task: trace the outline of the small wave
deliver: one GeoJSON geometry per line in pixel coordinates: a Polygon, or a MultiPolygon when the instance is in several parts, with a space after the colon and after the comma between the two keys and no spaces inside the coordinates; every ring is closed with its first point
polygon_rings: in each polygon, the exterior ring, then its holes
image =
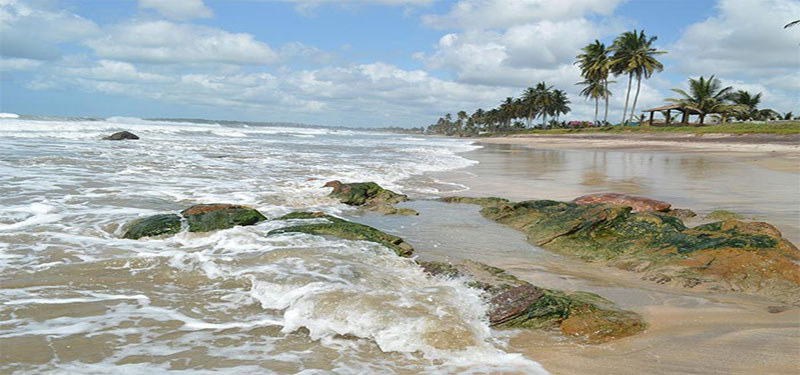
{"type": "Polygon", "coordinates": [[[18,114],[12,113],[0,113],[0,119],[16,119],[20,117],[18,114]]]}

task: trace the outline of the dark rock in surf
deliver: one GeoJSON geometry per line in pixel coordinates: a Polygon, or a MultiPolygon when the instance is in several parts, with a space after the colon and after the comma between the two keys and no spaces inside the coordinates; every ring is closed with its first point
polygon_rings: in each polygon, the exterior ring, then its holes
{"type": "Polygon", "coordinates": [[[180,216],[173,214],[161,214],[135,220],[127,226],[122,238],[131,239],[138,239],[144,237],[167,236],[177,234],[181,229],[181,220],[180,216]]]}
{"type": "Polygon", "coordinates": [[[126,131],[120,131],[122,132],[117,132],[103,138],[105,140],[136,140],[140,139],[138,136],[130,132],[126,131]]]}
{"type": "Polygon", "coordinates": [[[575,337],[587,343],[599,343],[633,335],[644,330],[646,326],[639,315],[617,308],[614,303],[594,294],[583,292],[566,293],[537,287],[512,275],[501,269],[476,262],[468,260],[455,265],[439,262],[419,262],[420,266],[430,275],[442,277],[463,279],[467,286],[483,290],[489,303],[488,317],[491,325],[497,327],[543,329],[558,329],[566,335],[575,337]]]}
{"type": "Polygon", "coordinates": [[[215,203],[217,204],[201,204],[193,206],[185,210],[181,211],[181,215],[187,219],[190,232],[205,232],[231,228],[235,226],[245,226],[255,224],[267,218],[258,211],[249,207],[238,205],[215,203]]]}
{"type": "Polygon", "coordinates": [[[599,203],[587,204],[541,200],[514,203],[496,199],[456,198],[443,201],[481,204],[483,216],[526,233],[529,242],[559,253],[576,256],[586,261],[601,262],[623,269],[645,273],[644,279],[685,287],[702,287],[716,291],[732,291],[766,295],[782,302],[800,304],[800,268],[796,265],[800,258],[800,251],[782,236],[778,230],[767,223],[726,220],[687,228],[680,218],[661,212],[633,212],[632,207],[599,203]]]}
{"type": "Polygon", "coordinates": [[[329,196],[336,199],[345,204],[353,206],[358,206],[387,215],[419,215],[415,210],[407,208],[397,208],[392,205],[394,204],[408,201],[408,197],[383,188],[379,185],[373,182],[343,183],[337,180],[326,183],[323,187],[330,187],[333,189],[329,196]]]}
{"type": "Polygon", "coordinates": [[[282,228],[269,232],[269,235],[284,233],[304,233],[316,235],[327,235],[352,240],[362,240],[378,243],[394,251],[398,256],[405,257],[410,257],[413,253],[413,247],[407,243],[401,238],[381,231],[371,227],[331,216],[320,212],[295,212],[283,216],[275,220],[297,220],[322,219],[322,222],[305,223],[282,228]]]}

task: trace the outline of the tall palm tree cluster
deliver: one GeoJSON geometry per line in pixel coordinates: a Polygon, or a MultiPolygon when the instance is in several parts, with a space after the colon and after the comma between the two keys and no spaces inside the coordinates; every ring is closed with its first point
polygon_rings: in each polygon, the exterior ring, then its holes
{"type": "Polygon", "coordinates": [[[437,122],[428,126],[427,132],[433,134],[444,134],[448,135],[459,134],[468,134],[503,132],[533,127],[535,119],[542,118],[541,127],[558,126],[560,116],[570,112],[570,101],[565,92],[541,82],[535,86],[525,89],[519,98],[507,97],[498,107],[488,110],[478,109],[470,115],[463,111],[457,113],[455,119],[449,114],[439,118],[437,122]],[[552,119],[549,123],[548,118],[552,119]]]}
{"type": "Polygon", "coordinates": [[[702,76],[696,79],[689,78],[689,91],[678,89],[671,89],[681,97],[665,99],[668,101],[699,112],[699,123],[703,125],[706,115],[711,114],[719,116],[723,123],[732,117],[738,120],[790,120],[793,116],[792,112],[782,115],[771,109],[759,109],[762,93],[753,94],[744,90],[734,91],[732,86],[722,87],[721,81],[712,75],[707,79],[702,76]]]}
{"type": "Polygon", "coordinates": [[[651,77],[653,73],[663,71],[663,64],[657,60],[656,56],[667,53],[653,48],[653,43],[657,40],[657,36],[647,37],[644,31],[633,30],[625,32],[618,36],[609,48],[597,40],[582,49],[582,53],[578,55],[575,64],[579,65],[584,81],[577,83],[585,87],[580,93],[585,97],[595,100],[595,116],[594,123],[598,123],[599,100],[604,98],[605,106],[605,111],[603,123],[608,123],[608,99],[611,93],[608,87],[610,73],[615,76],[628,75],[628,81],[625,105],[621,122],[624,125],[628,116],[628,123],[633,121],[641,85],[642,78],[647,79],[651,77]],[[634,79],[637,83],[633,102],[629,113],[630,96],[634,79]]]}

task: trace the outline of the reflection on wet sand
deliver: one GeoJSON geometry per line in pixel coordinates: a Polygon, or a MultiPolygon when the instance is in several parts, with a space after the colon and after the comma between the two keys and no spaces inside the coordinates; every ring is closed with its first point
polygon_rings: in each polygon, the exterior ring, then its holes
{"type": "Polygon", "coordinates": [[[471,196],[499,196],[514,200],[541,199],[569,200],[585,194],[610,191],[644,196],[672,203],[674,207],[689,208],[702,215],[713,210],[723,209],[770,222],[779,228],[792,242],[800,242],[800,174],[766,169],[738,159],[694,153],[575,149],[541,149],[509,144],[484,144],[484,148],[462,154],[481,163],[465,169],[433,174],[439,180],[459,183],[470,187],[469,191],[459,194],[471,196]]]}

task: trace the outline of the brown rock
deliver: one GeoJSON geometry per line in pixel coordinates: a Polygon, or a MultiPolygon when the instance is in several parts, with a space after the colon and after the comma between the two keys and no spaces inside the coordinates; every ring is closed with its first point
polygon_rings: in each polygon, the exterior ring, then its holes
{"type": "Polygon", "coordinates": [[[572,201],[575,203],[582,204],[594,204],[603,203],[621,206],[627,206],[632,207],[633,212],[644,212],[653,211],[664,212],[669,211],[671,204],[664,202],[643,197],[633,196],[617,193],[599,193],[597,194],[592,194],[579,197],[572,201]]]}

